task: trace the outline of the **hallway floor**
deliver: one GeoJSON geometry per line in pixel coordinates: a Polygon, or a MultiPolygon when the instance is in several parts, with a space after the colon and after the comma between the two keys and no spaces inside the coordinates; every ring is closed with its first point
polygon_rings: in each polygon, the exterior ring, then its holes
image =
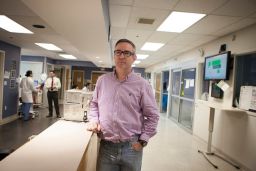
{"type": "MultiPolygon", "coordinates": [[[[158,128],[158,132],[150,141],[148,145],[144,150],[143,158],[142,171],[216,171],[205,159],[202,155],[198,153],[198,149],[206,149],[206,143],[201,141],[183,129],[171,120],[167,118],[164,114],[161,114],[160,120],[158,128]]],[[[48,108],[39,108],[40,115],[32,120],[25,122],[20,119],[4,125],[0,126],[0,148],[16,149],[28,141],[28,137],[32,135],[38,134],[58,120],[55,117],[51,118],[46,118],[48,108]]],[[[211,157],[212,161],[219,166],[218,171],[238,171],[235,168],[223,161],[215,157],[211,157]]]]}
{"type": "MultiPolygon", "coordinates": [[[[39,112],[39,116],[29,120],[30,121],[23,121],[22,119],[18,119],[12,122],[8,123],[4,125],[0,125],[0,149],[14,149],[14,150],[18,148],[28,141],[28,139],[30,136],[38,134],[47,128],[55,122],[57,121],[57,119],[55,113],[55,111],[52,118],[46,118],[46,115],[48,115],[48,108],[36,108],[38,109],[34,109],[34,110],[39,112]]],[[[60,104],[60,111],[62,114],[62,108],[60,104]]]]}
{"type": "MultiPolygon", "coordinates": [[[[142,171],[238,171],[237,169],[230,165],[220,159],[213,156],[210,157],[211,161],[216,164],[220,168],[216,169],[210,165],[202,155],[198,153],[198,149],[206,150],[207,144],[186,131],[179,126],[171,120],[166,117],[165,114],[161,114],[160,121],[158,127],[158,132],[150,141],[147,147],[145,147],[143,155],[142,171]]],[[[239,171],[243,171],[241,168],[239,171]]]]}

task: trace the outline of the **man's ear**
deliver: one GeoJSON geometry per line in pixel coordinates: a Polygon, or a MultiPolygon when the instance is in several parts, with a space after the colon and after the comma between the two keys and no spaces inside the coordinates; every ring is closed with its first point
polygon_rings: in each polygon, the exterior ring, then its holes
{"type": "Polygon", "coordinates": [[[137,57],[135,53],[133,56],[134,61],[138,60],[137,59],[137,57]]]}

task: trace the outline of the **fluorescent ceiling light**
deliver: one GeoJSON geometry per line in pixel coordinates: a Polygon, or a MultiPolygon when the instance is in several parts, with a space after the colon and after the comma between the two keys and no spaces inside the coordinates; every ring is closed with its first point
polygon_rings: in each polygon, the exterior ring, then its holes
{"type": "Polygon", "coordinates": [[[137,54],[136,56],[138,57],[136,58],[142,60],[147,58],[149,55],[141,54],[137,54]]]}
{"type": "Polygon", "coordinates": [[[34,43],[37,45],[45,49],[50,50],[57,51],[61,51],[63,50],[53,44],[47,43],[34,43]]]}
{"type": "Polygon", "coordinates": [[[12,20],[4,15],[0,15],[0,28],[1,28],[9,32],[17,33],[21,33],[32,34],[34,33],[32,32],[21,25],[12,20]]]}
{"type": "Polygon", "coordinates": [[[153,51],[157,51],[159,49],[163,46],[165,45],[162,43],[157,43],[147,42],[142,46],[141,50],[153,51]]]}
{"type": "Polygon", "coordinates": [[[138,64],[142,61],[137,60],[133,63],[136,64],[138,64]]]}
{"type": "Polygon", "coordinates": [[[207,15],[205,14],[194,13],[180,12],[174,12],[176,11],[172,12],[158,28],[157,31],[172,32],[178,32],[178,33],[182,32],[195,23],[207,15]]]}
{"type": "Polygon", "coordinates": [[[60,54],[58,55],[66,59],[77,59],[75,56],[67,54],[60,54]]]}

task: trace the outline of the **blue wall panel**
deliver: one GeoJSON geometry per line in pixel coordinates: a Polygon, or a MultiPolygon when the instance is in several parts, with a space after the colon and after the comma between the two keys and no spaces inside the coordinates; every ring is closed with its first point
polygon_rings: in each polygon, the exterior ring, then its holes
{"type": "MultiPolygon", "coordinates": [[[[85,75],[84,74],[84,79],[89,80],[91,80],[91,73],[94,71],[102,71],[101,68],[97,67],[89,67],[77,66],[73,66],[72,68],[72,72],[74,70],[80,70],[84,71],[85,75]]],[[[104,72],[105,71],[110,72],[114,70],[111,68],[105,68],[104,72]]]]}
{"type": "Polygon", "coordinates": [[[139,73],[141,73],[141,76],[145,78],[145,68],[137,68],[135,67],[133,68],[134,72],[139,73]]]}
{"type": "Polygon", "coordinates": [[[39,56],[30,56],[22,55],[21,57],[21,61],[25,61],[40,62],[44,62],[45,57],[39,56]]]}
{"type": "MultiPolygon", "coordinates": [[[[3,109],[2,114],[3,112],[3,118],[5,118],[12,115],[17,114],[18,98],[18,82],[17,84],[15,80],[15,86],[14,88],[10,88],[10,79],[5,79],[3,80],[7,82],[7,85],[4,86],[3,95],[3,109]],[[6,107],[6,111],[5,109],[6,107]]],[[[4,42],[0,41],[0,50],[4,51],[5,53],[5,58],[4,71],[8,71],[9,72],[14,68],[14,64],[16,64],[15,74],[14,74],[12,78],[19,78],[20,57],[21,48],[4,42]]]]}

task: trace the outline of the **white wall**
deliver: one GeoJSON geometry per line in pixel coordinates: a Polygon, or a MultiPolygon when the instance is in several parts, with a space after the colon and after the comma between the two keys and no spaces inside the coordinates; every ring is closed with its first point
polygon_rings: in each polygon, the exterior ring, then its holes
{"type": "MultiPolygon", "coordinates": [[[[240,163],[252,171],[256,171],[256,117],[250,116],[243,112],[232,112],[216,110],[215,119],[213,138],[213,146],[215,147],[229,157],[240,163]]],[[[226,43],[227,45],[227,50],[230,50],[234,54],[239,54],[251,52],[256,52],[256,24],[247,28],[213,41],[209,43],[177,56],[177,60],[171,59],[169,60],[146,69],[147,72],[153,73],[167,67],[172,68],[186,61],[193,61],[197,63],[204,61],[204,58],[200,56],[198,49],[203,48],[205,52],[204,56],[207,56],[218,53],[220,45],[226,43]],[[235,34],[235,41],[233,38],[235,34]]],[[[209,108],[201,104],[200,102],[196,102],[195,107],[193,134],[207,142],[208,134],[209,108]]],[[[232,75],[228,83],[231,86],[227,93],[225,92],[223,100],[216,100],[210,97],[208,101],[231,106],[232,102],[233,86],[233,77],[232,75]]],[[[196,98],[200,97],[199,92],[200,81],[197,81],[196,98]]],[[[197,80],[202,79],[197,77],[197,80]]]]}

